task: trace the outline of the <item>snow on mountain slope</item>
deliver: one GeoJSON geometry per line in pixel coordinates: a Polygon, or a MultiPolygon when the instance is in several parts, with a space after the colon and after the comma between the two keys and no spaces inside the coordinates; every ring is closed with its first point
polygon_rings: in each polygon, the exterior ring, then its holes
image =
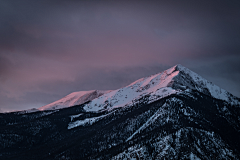
{"type": "Polygon", "coordinates": [[[48,110],[59,109],[68,107],[85,103],[86,102],[94,99],[106,93],[108,93],[112,91],[110,90],[105,91],[97,90],[92,90],[88,91],[84,91],[74,92],[68,95],[61,99],[49,104],[39,108],[39,110],[48,110]]]}
{"type": "Polygon", "coordinates": [[[87,111],[98,111],[106,109],[111,109],[125,106],[126,105],[130,105],[133,103],[138,103],[138,99],[146,95],[150,96],[148,100],[151,102],[171,94],[179,92],[171,87],[167,87],[167,85],[172,79],[174,77],[179,73],[177,72],[176,72],[170,75],[167,75],[167,71],[162,73],[158,74],[148,77],[140,79],[129,85],[123,88],[116,90],[115,90],[100,97],[94,100],[85,106],[84,109],[87,111]]]}
{"type": "Polygon", "coordinates": [[[160,73],[143,78],[136,81],[127,86],[113,91],[105,94],[95,99],[88,104],[85,105],[84,108],[87,111],[91,111],[95,112],[107,109],[112,109],[125,106],[130,105],[134,103],[139,103],[138,100],[145,96],[149,96],[147,102],[150,103],[171,94],[175,94],[183,91],[188,89],[192,89],[197,90],[208,95],[218,99],[224,100],[234,104],[239,104],[239,100],[235,97],[226,91],[208,81],[192,71],[186,68],[181,65],[176,65],[169,69],[160,73]]]}
{"type": "Polygon", "coordinates": [[[198,91],[213,97],[217,99],[225,100],[232,104],[240,104],[239,99],[223,89],[213,84],[187,68],[181,65],[176,65],[169,69],[160,73],[143,78],[136,81],[125,87],[116,90],[110,91],[100,91],[96,90],[75,92],[70,94],[63,98],[59,100],[45,106],[39,108],[39,110],[47,110],[58,109],[72,106],[81,104],[91,100],[91,102],[83,107],[87,111],[93,112],[108,109],[112,109],[129,105],[131,105],[134,103],[139,103],[139,99],[148,96],[147,101],[145,98],[145,103],[150,103],[159,99],[167,96],[171,94],[175,94],[183,91],[198,90],[198,91]]]}
{"type": "Polygon", "coordinates": [[[179,84],[184,85],[188,88],[195,89],[203,93],[209,92],[211,96],[215,97],[213,98],[224,100],[229,102],[233,104],[239,104],[239,99],[236,97],[230,94],[230,93],[216,85],[211,82],[210,82],[203,78],[199,75],[185,67],[181,65],[177,65],[176,67],[175,65],[175,70],[181,71],[180,72],[180,73],[177,77],[172,80],[175,81],[175,84],[179,84]],[[187,85],[187,82],[191,82],[189,83],[187,85]]]}

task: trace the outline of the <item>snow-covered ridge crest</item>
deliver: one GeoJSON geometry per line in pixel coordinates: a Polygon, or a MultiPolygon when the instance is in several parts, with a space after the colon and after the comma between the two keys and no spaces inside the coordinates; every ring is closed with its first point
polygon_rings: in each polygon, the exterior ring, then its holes
{"type": "Polygon", "coordinates": [[[173,67],[163,72],[149,76],[149,77],[142,78],[134,82],[127,86],[113,91],[109,93],[103,95],[98,98],[95,99],[88,104],[85,105],[84,108],[87,111],[96,111],[96,112],[101,110],[119,108],[117,107],[122,107],[138,103],[140,102],[138,100],[145,96],[148,96],[148,99],[146,103],[150,103],[159,99],[167,96],[171,94],[174,94],[179,92],[179,90],[174,89],[167,85],[174,79],[172,78],[176,77],[179,73],[180,72],[175,70],[176,66],[173,67]]]}
{"type": "Polygon", "coordinates": [[[73,106],[82,104],[88,101],[90,101],[106,93],[112,92],[110,91],[112,90],[105,90],[107,91],[99,90],[91,90],[89,91],[84,91],[74,92],[68,95],[61,99],[47,105],[40,107],[39,110],[51,110],[64,108],[73,106]]]}
{"type": "Polygon", "coordinates": [[[198,90],[198,91],[218,99],[224,100],[230,103],[235,104],[240,104],[239,99],[223,89],[212,83],[203,78],[194,72],[183,66],[178,64],[162,72],[137,80],[129,85],[125,87],[116,90],[110,91],[100,91],[96,90],[75,92],[70,94],[63,98],[57,101],[42,107],[38,110],[47,110],[58,109],[72,106],[82,104],[88,101],[92,101],[84,106],[84,108],[87,112],[97,112],[102,110],[106,110],[132,105],[140,102],[138,101],[143,97],[148,97],[145,101],[145,103],[150,103],[172,94],[175,94],[189,89],[198,90]]]}
{"type": "Polygon", "coordinates": [[[177,94],[175,93],[181,92],[187,89],[193,89],[218,99],[224,100],[229,102],[233,104],[239,104],[239,102],[236,97],[235,97],[228,92],[224,90],[203,78],[194,72],[183,66],[179,64],[174,66],[169,69],[157,74],[152,75],[148,77],[142,78],[134,82],[127,86],[113,91],[105,94],[93,100],[88,104],[85,105],[84,108],[87,111],[99,111],[109,109],[107,110],[127,106],[138,103],[138,100],[147,95],[148,99],[146,103],[150,103],[172,94],[177,94]]]}

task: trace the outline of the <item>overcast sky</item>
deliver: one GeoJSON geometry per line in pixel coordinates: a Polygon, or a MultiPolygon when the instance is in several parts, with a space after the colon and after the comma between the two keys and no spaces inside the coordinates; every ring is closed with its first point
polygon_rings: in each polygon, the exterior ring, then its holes
{"type": "Polygon", "coordinates": [[[167,69],[177,64],[181,64],[236,96],[240,97],[240,2],[236,0],[186,1],[127,1],[113,0],[109,1],[93,0],[84,1],[18,0],[0,0],[0,111],[8,111],[32,108],[38,108],[61,98],[70,93],[75,91],[99,89],[104,90],[121,88],[138,79],[167,69]]]}

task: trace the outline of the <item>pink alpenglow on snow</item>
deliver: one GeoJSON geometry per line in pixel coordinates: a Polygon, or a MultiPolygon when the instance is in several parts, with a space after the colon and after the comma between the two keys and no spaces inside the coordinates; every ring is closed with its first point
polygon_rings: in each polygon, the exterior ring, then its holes
{"type": "Polygon", "coordinates": [[[186,68],[181,65],[176,65],[171,68],[160,73],[155,74],[148,77],[142,78],[136,81],[125,87],[116,90],[104,91],[100,91],[96,90],[75,92],[57,101],[45,106],[38,109],[41,110],[50,110],[63,108],[81,104],[90,101],[83,107],[85,111],[90,112],[97,112],[105,110],[110,110],[121,107],[130,106],[134,104],[140,103],[140,98],[148,96],[147,100],[143,103],[150,103],[158,100],[172,94],[177,94],[186,93],[192,90],[196,90],[205,94],[210,95],[217,99],[225,100],[233,104],[240,104],[236,97],[232,95],[228,92],[213,84],[187,68],[186,68]]]}
{"type": "Polygon", "coordinates": [[[39,110],[48,110],[59,109],[73,106],[82,104],[88,101],[90,101],[106,93],[108,93],[112,91],[110,90],[103,91],[101,90],[92,90],[88,91],[84,91],[74,92],[68,95],[61,99],[49,104],[39,108],[39,110]]]}

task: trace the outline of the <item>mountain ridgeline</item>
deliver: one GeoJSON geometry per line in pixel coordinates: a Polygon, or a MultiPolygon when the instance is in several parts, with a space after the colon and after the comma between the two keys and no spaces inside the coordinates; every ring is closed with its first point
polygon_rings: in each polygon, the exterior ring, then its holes
{"type": "Polygon", "coordinates": [[[75,92],[57,101],[42,107],[30,113],[24,112],[0,113],[0,159],[19,160],[45,159],[46,160],[71,160],[94,159],[103,160],[110,159],[114,160],[133,159],[145,159],[149,160],[162,159],[210,159],[240,159],[240,99],[210,82],[188,69],[179,64],[165,71],[140,79],[125,87],[116,90],[106,91],[85,91],[75,92]]]}

